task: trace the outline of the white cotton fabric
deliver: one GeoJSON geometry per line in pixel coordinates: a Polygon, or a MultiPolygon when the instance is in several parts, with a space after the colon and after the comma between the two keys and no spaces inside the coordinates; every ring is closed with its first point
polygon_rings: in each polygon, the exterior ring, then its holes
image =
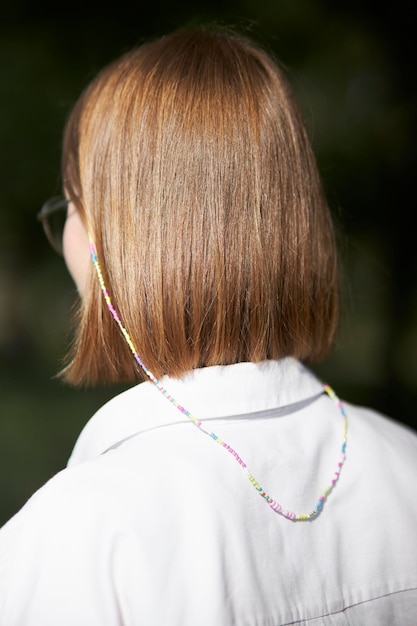
{"type": "MultiPolygon", "coordinates": [[[[319,516],[311,522],[291,522],[273,511],[254,488],[235,458],[202,432],[150,383],[140,384],[112,399],[93,416],[81,433],[66,468],[46,483],[0,531],[0,626],[276,626],[294,624],[313,626],[417,626],[417,435],[408,428],[369,409],[344,404],[349,419],[347,457],[338,482],[319,516]]],[[[321,382],[295,359],[199,369],[180,380],[164,378],[161,382],[175,399],[238,453],[262,487],[286,509],[308,514],[330,482],[339,460],[343,420],[335,404],[324,394],[321,382]]]]}

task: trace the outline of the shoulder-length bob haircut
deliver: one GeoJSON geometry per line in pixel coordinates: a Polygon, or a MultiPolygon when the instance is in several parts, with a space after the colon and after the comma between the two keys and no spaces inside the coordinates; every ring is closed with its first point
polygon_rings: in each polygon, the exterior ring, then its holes
{"type": "MultiPolygon", "coordinates": [[[[94,240],[102,272],[113,303],[142,360],[157,378],[165,374],[178,377],[197,367],[291,357],[310,363],[321,361],[330,350],[338,319],[338,288],[334,231],[308,135],[290,86],[274,56],[240,34],[223,30],[199,28],[180,31],[137,46],[104,68],[84,90],[68,118],[64,136],[62,172],[66,194],[74,202],[94,240]]],[[[79,306],[75,340],[62,375],[70,384],[90,383],[131,382],[142,377],[129,348],[106,306],[93,270],[79,306]]]]}

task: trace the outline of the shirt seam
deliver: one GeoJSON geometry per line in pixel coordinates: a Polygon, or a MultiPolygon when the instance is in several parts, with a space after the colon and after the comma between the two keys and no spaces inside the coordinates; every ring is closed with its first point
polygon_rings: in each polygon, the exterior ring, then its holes
{"type": "Polygon", "coordinates": [[[390,592],[380,594],[357,602],[353,602],[349,604],[338,610],[326,612],[313,617],[301,618],[294,621],[286,622],[281,626],[291,626],[293,625],[307,623],[327,617],[333,616],[347,611],[362,604],[365,604],[398,594],[406,593],[408,592],[417,591],[417,586],[412,586],[390,592]]]}

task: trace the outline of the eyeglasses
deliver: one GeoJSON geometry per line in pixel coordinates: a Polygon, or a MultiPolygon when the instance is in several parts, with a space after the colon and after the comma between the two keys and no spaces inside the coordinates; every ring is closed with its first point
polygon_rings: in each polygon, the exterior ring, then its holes
{"type": "Polygon", "coordinates": [[[37,219],[42,223],[45,234],[48,240],[56,252],[61,255],[63,254],[63,236],[64,228],[67,216],[67,211],[69,200],[62,196],[54,196],[45,203],[37,214],[37,219]]]}

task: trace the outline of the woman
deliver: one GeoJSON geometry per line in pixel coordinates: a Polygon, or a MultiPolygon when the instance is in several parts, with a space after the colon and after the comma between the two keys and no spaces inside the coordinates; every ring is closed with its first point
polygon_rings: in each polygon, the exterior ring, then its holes
{"type": "MultiPolygon", "coordinates": [[[[0,622],[2,626],[224,625],[339,624],[414,625],[417,612],[417,511],[416,498],[417,436],[407,428],[371,410],[340,403],[332,389],[318,380],[305,365],[323,360],[331,348],[338,317],[337,255],[332,223],[307,134],[287,80],[274,59],[254,43],[235,33],[199,29],[181,31],[149,42],[115,60],[92,80],[74,107],[66,127],[63,150],[63,182],[68,211],[62,243],[65,260],[81,296],[75,342],[62,376],[70,383],[139,382],[98,410],[82,431],[66,468],[44,485],[0,531],[0,622]]],[[[56,206],[46,205],[40,214],[46,226],[56,206]]]]}

